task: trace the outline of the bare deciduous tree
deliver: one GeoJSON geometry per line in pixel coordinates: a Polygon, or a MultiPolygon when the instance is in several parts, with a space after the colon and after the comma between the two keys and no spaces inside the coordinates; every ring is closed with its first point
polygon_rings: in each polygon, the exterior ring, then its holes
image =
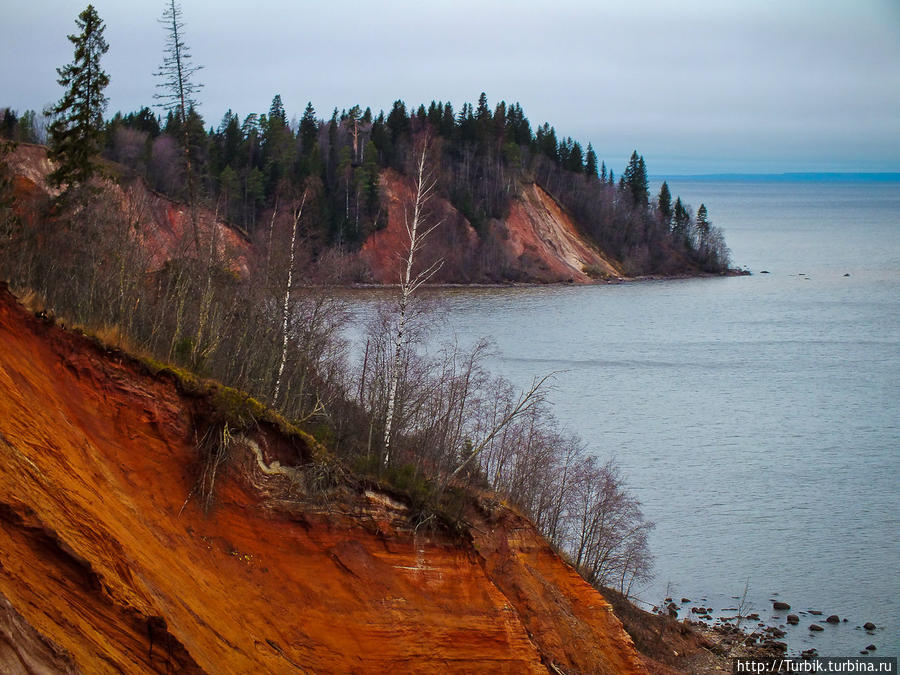
{"type": "Polygon", "coordinates": [[[299,201],[292,204],[292,226],[289,253],[289,262],[281,312],[282,326],[282,339],[281,356],[275,382],[272,398],[273,405],[277,405],[281,381],[287,357],[288,339],[289,335],[290,303],[294,270],[295,248],[298,226],[302,215],[308,191],[304,190],[299,201]]]}
{"type": "Polygon", "coordinates": [[[407,208],[405,215],[405,226],[408,237],[408,245],[400,275],[400,296],[398,300],[398,315],[394,340],[394,357],[388,380],[388,394],[383,438],[384,446],[383,464],[388,465],[391,457],[391,435],[398,383],[401,376],[403,347],[408,309],[411,297],[420,286],[428,281],[441,267],[443,261],[437,261],[424,270],[413,272],[416,258],[428,236],[440,225],[440,221],[430,225],[426,223],[426,207],[436,188],[436,181],[427,165],[429,140],[426,135],[419,140],[420,146],[416,153],[417,159],[417,166],[415,178],[415,193],[411,216],[407,208]]]}
{"type": "Polygon", "coordinates": [[[204,86],[194,80],[194,76],[203,66],[193,65],[190,50],[184,39],[184,26],[181,7],[175,0],[169,0],[160,21],[167,33],[165,54],[162,65],[155,75],[163,80],[157,85],[163,91],[156,95],[161,107],[174,114],[182,133],[183,155],[187,177],[189,201],[194,236],[195,252],[199,257],[200,245],[197,221],[195,184],[191,158],[189,131],[187,121],[188,111],[197,105],[194,96],[204,86]]]}

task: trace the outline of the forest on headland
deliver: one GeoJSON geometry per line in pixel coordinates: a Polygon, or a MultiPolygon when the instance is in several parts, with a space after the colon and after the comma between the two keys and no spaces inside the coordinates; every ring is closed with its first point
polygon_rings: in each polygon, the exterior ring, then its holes
{"type": "MultiPolygon", "coordinates": [[[[722,273],[729,267],[727,247],[702,204],[695,214],[663,185],[658,195],[650,196],[645,161],[636,151],[618,179],[593,150],[543,124],[533,128],[519,104],[489,106],[486,94],[456,110],[446,101],[410,109],[398,100],[387,114],[353,106],[321,120],[310,103],[297,123],[275,95],[268,112],[243,117],[228,111],[217,126],[207,126],[193,98],[199,87],[186,47],[180,8],[173,0],[162,15],[168,38],[160,71],[163,115],[146,108],[105,119],[104,25],[91,5],[78,17],[73,62],[58,71],[65,94],[49,113],[46,139],[34,112],[0,112],[0,276],[37,311],[103,338],[190,383],[201,377],[214,378],[237,391],[217,430],[207,430],[198,446],[202,468],[197,486],[207,508],[214,504],[215,477],[228,461],[232,435],[266,409],[308,431],[345,466],[396,488],[413,505],[418,525],[452,527],[460,499],[471,490],[493,490],[521,508],[590,583],[615,586],[625,593],[651,572],[647,523],[614,464],[601,462],[580,439],[562,432],[546,403],[543,379],[522,393],[484,370],[488,344],[465,350],[452,343],[430,355],[423,347],[431,322],[425,303],[412,302],[420,284],[430,281],[528,281],[514,265],[497,266],[501,224],[525,186],[536,184],[573,218],[582,236],[619,262],[628,275],[722,273]],[[367,279],[366,270],[347,262],[371,236],[387,227],[386,174],[409,189],[401,198],[407,242],[398,251],[399,301],[386,303],[368,325],[361,363],[352,363],[344,336],[348,308],[330,285],[367,279]],[[441,262],[456,246],[452,235],[430,239],[443,247],[421,258],[423,239],[444,224],[432,207],[441,199],[474,231],[476,254],[465,261],[463,279],[442,277],[441,262]],[[48,144],[46,175],[15,171],[16,142],[48,144]],[[162,235],[157,211],[184,213],[162,254],[154,244],[162,235]]],[[[322,485],[334,477],[325,467],[322,485]]]]}
{"type": "MultiPolygon", "coordinates": [[[[560,134],[548,123],[532,124],[519,103],[491,105],[486,94],[456,110],[449,100],[411,106],[398,99],[387,113],[356,104],[321,118],[310,102],[301,114],[287,110],[276,93],[268,110],[241,115],[228,109],[216,124],[202,118],[197,103],[199,68],[192,65],[183,30],[170,35],[155,105],[103,118],[104,111],[92,111],[94,132],[90,141],[98,156],[117,164],[106,170],[120,181],[139,179],[170,198],[205,208],[252,238],[265,229],[273,214],[296,193],[306,192],[303,245],[311,260],[353,257],[368,238],[389,224],[383,180],[386,172],[409,176],[417,137],[432,138],[431,163],[438,197],[447,200],[463,223],[445,223],[448,231],[469,225],[478,237],[462,264],[446,266],[434,280],[457,283],[531,281],[526,263],[499,254],[505,234],[502,224],[525,187],[534,184],[550,195],[575,222],[579,235],[620,264],[625,277],[726,272],[731,261],[721,231],[711,223],[704,205],[694,211],[663,184],[658,194],[650,195],[645,159],[636,150],[618,177],[590,145],[560,134]]],[[[61,114],[58,107],[41,113],[0,109],[0,137],[38,144],[48,140],[53,153],[64,141],[49,122],[61,114]]],[[[358,266],[339,265],[343,282],[372,281],[370,271],[358,266]]],[[[433,258],[452,254],[453,237],[435,238],[433,258]]]]}
{"type": "MultiPolygon", "coordinates": [[[[576,222],[581,235],[622,264],[627,276],[725,272],[731,262],[721,231],[711,223],[704,205],[696,212],[670,193],[666,183],[657,195],[650,195],[645,159],[635,151],[619,177],[593,150],[568,137],[560,139],[548,122],[533,128],[520,105],[500,101],[492,110],[483,92],[476,104],[464,103],[457,113],[450,102],[434,102],[411,110],[399,99],[387,114],[355,105],[320,120],[310,102],[300,118],[290,117],[276,94],[268,111],[241,116],[228,109],[216,127],[208,126],[193,105],[183,117],[170,110],[162,117],[149,107],[105,119],[101,132],[101,156],[126,169],[120,181],[140,177],[153,189],[182,202],[192,198],[252,237],[290,193],[309,188],[306,246],[314,259],[324,254],[354,254],[372,234],[386,227],[388,216],[380,178],[387,169],[407,176],[416,137],[429,133],[435,141],[433,161],[439,196],[444,197],[477,233],[478,247],[462,270],[438,279],[453,282],[529,281],[528,274],[514,264],[499,264],[494,251],[512,202],[525,185],[536,184],[554,198],[576,222]],[[192,176],[186,176],[189,160],[192,176]]],[[[30,110],[20,115],[8,108],[0,111],[0,132],[5,138],[29,143],[44,140],[35,128],[36,114],[30,110]]],[[[366,270],[356,270],[345,281],[367,281],[366,270]]]]}

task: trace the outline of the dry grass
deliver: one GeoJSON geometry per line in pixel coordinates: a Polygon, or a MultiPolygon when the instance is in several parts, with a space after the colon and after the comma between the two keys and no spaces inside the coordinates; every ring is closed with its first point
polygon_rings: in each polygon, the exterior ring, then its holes
{"type": "Polygon", "coordinates": [[[104,325],[97,328],[90,328],[86,327],[82,329],[85,334],[95,338],[105,346],[114,348],[137,357],[150,354],[138,346],[137,346],[121,328],[119,325],[104,325]]]}
{"type": "Polygon", "coordinates": [[[36,314],[45,311],[48,306],[44,297],[32,289],[25,289],[20,292],[14,293],[18,301],[29,311],[36,314]]]}
{"type": "Polygon", "coordinates": [[[601,588],[601,593],[613,607],[615,613],[632,639],[637,649],[645,658],[645,665],[653,665],[651,671],[660,673],[673,672],[710,672],[705,668],[698,668],[696,662],[710,657],[707,641],[689,626],[672,618],[645,611],[632,604],[623,594],[608,588],[601,588]]]}

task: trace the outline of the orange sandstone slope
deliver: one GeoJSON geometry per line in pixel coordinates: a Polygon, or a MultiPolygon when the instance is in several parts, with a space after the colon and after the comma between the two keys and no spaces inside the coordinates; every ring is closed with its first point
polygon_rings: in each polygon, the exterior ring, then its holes
{"type": "MultiPolygon", "coordinates": [[[[147,257],[148,266],[152,270],[158,269],[171,259],[185,254],[192,255],[194,245],[193,226],[189,207],[147,188],[140,178],[120,184],[109,180],[104,182],[102,198],[121,213],[125,222],[132,226],[136,237],[147,257]]],[[[54,163],[48,158],[46,146],[19,143],[6,159],[14,178],[14,194],[21,204],[39,195],[57,196],[60,192],[47,184],[47,176],[54,170],[54,163]]],[[[244,277],[248,276],[253,257],[251,244],[244,234],[224,222],[208,209],[197,208],[198,238],[204,250],[213,237],[220,253],[227,253],[229,258],[234,261],[235,271],[244,277]]],[[[117,166],[109,161],[108,166],[117,166]]]]}
{"type": "MultiPolygon", "coordinates": [[[[477,266],[472,259],[477,255],[478,235],[467,220],[444,197],[432,196],[423,217],[425,230],[439,223],[423,242],[419,253],[417,267],[425,269],[438,262],[442,265],[432,281],[466,283],[477,280],[477,266]]],[[[409,237],[406,230],[406,211],[410,210],[415,200],[415,192],[411,180],[391,169],[385,169],[380,175],[380,183],[386,214],[385,226],[369,235],[364,242],[359,255],[370,271],[375,282],[381,284],[397,284],[400,280],[402,261],[409,246],[409,237]]]]}
{"type": "Polygon", "coordinates": [[[171,376],[151,376],[141,364],[27,313],[0,288],[0,672],[417,673],[480,672],[644,673],[631,641],[603,598],[558,558],[529,522],[501,505],[472,507],[467,537],[411,531],[405,505],[392,496],[346,482],[325,499],[302,496],[302,468],[292,473],[286,462],[301,463],[315,452],[311,439],[285,437],[266,424],[232,444],[232,461],[218,475],[215,508],[206,516],[191,493],[198,470],[197,436],[214,415],[208,393],[182,393],[171,376]]]}
{"type": "MultiPolygon", "coordinates": [[[[435,196],[429,201],[425,225],[440,224],[425,241],[417,263],[423,269],[440,260],[442,266],[432,281],[459,283],[490,281],[559,282],[588,282],[593,278],[617,278],[625,276],[620,263],[605,254],[581,235],[569,214],[544,189],[533,183],[520,187],[504,220],[490,220],[481,237],[466,219],[448,200],[435,196]]],[[[139,178],[123,186],[107,181],[104,198],[119,209],[127,222],[136,224],[135,232],[146,254],[150,269],[159,269],[168,260],[193,251],[193,230],[189,208],[147,188],[139,178]]],[[[384,228],[369,235],[358,254],[377,284],[398,284],[403,253],[409,242],[404,225],[406,208],[415,201],[411,180],[388,168],[382,172],[380,180],[386,213],[384,228]]],[[[16,196],[22,204],[38,194],[56,195],[45,179],[54,168],[43,145],[19,144],[7,159],[15,179],[16,196]]],[[[227,252],[235,261],[236,271],[246,278],[250,273],[254,257],[253,246],[243,234],[215,217],[212,211],[198,208],[199,241],[208,242],[214,233],[220,252],[227,252]]]]}
{"type": "Polygon", "coordinates": [[[500,224],[505,230],[507,245],[513,256],[520,261],[530,260],[540,271],[531,272],[536,276],[542,276],[549,280],[571,280],[577,282],[587,282],[593,277],[612,278],[624,276],[620,264],[605,255],[595,246],[586,241],[579,233],[574,222],[549,193],[533,182],[513,201],[509,216],[500,224]]]}
{"type": "MultiPolygon", "coordinates": [[[[585,284],[593,278],[616,278],[624,276],[620,263],[607,256],[580,234],[573,220],[548,193],[535,183],[520,188],[520,193],[512,199],[509,213],[504,220],[491,220],[487,226],[488,244],[480,244],[479,237],[468,221],[444,198],[432,197],[425,224],[440,223],[425,242],[420,255],[420,265],[424,269],[437,260],[444,262],[434,281],[468,282],[481,280],[547,282],[571,281],[585,284]]],[[[387,221],[385,227],[369,236],[360,254],[378,284],[398,283],[401,266],[401,255],[409,243],[405,229],[405,206],[413,203],[414,193],[410,180],[390,169],[381,174],[381,185],[387,208],[387,221]]]]}

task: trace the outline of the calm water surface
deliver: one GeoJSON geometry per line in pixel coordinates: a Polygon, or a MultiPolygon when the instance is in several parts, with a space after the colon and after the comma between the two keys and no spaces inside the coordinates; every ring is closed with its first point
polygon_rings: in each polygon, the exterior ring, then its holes
{"type": "Polygon", "coordinates": [[[670,180],[670,189],[696,208],[704,200],[714,223],[723,228],[736,265],[750,267],[754,276],[593,286],[444,291],[446,330],[465,343],[486,335],[495,341],[498,354],[491,367],[522,387],[535,376],[561,370],[551,397],[557,417],[602,457],[616,456],[647,517],[657,523],[651,540],[657,579],[637,592],[639,598],[656,604],[667,594],[719,609],[735,606],[747,583],[753,610],[771,622],[773,597],[791,603],[792,611],[822,610],[822,617],[801,614],[801,625],[787,631],[791,652],[815,646],[821,655],[852,655],[874,642],[879,656],[900,654],[900,426],[900,183],[714,183],[670,180]],[[810,622],[834,613],[849,621],[814,635],[807,629],[810,622]],[[880,626],[873,636],[857,628],[868,620],[880,626]]]}

